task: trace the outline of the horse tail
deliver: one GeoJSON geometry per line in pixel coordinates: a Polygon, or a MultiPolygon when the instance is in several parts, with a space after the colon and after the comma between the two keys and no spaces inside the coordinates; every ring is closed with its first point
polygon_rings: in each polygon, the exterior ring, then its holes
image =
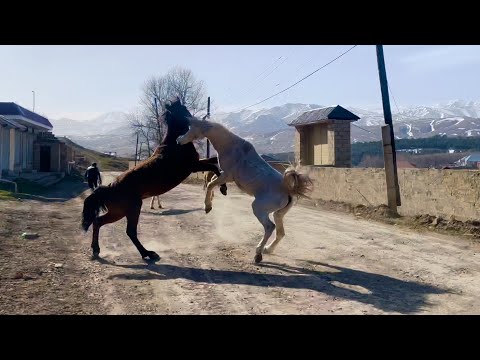
{"type": "Polygon", "coordinates": [[[293,196],[302,197],[310,199],[310,197],[306,194],[311,192],[313,188],[313,182],[307,174],[300,173],[295,167],[291,166],[285,170],[283,177],[283,182],[287,188],[290,195],[293,196]]]}
{"type": "Polygon", "coordinates": [[[100,212],[100,210],[107,211],[106,202],[108,199],[109,187],[105,186],[100,186],[95,189],[93,193],[88,196],[84,201],[84,205],[82,215],[81,228],[85,231],[89,230],[88,229],[100,212]]]}

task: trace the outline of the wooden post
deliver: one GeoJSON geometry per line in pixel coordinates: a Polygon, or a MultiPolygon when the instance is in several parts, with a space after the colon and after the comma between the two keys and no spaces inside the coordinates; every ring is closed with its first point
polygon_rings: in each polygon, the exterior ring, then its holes
{"type": "Polygon", "coordinates": [[[387,189],[388,187],[388,179],[389,177],[387,167],[393,168],[393,178],[395,194],[395,200],[396,206],[401,206],[401,201],[400,194],[397,171],[395,140],[393,127],[393,123],[389,99],[388,86],[383,50],[383,45],[376,45],[377,55],[377,59],[382,98],[383,107],[385,122],[389,127],[382,127],[382,136],[384,151],[385,166],[387,182],[387,189]],[[391,156],[386,156],[385,151],[389,145],[391,148],[391,156]],[[389,139],[388,144],[385,142],[384,131],[388,131],[388,135],[389,139]],[[387,165],[387,158],[390,163],[387,165]]]}
{"type": "Polygon", "coordinates": [[[391,125],[383,125],[382,128],[382,136],[384,159],[387,190],[388,206],[392,212],[397,213],[397,193],[395,181],[395,176],[393,156],[393,150],[390,139],[391,129],[391,125]]]}
{"type": "MultiPolygon", "coordinates": [[[[210,118],[210,97],[208,97],[207,108],[207,114],[206,116],[209,120],[210,118]]],[[[207,148],[206,157],[209,158],[210,156],[210,143],[208,137],[207,140],[207,148]]]]}

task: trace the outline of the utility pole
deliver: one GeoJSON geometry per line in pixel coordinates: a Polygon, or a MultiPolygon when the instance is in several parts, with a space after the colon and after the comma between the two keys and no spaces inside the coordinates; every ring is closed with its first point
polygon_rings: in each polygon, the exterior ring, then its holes
{"type": "MultiPolygon", "coordinates": [[[[209,120],[210,118],[210,97],[208,97],[207,108],[207,114],[206,116],[209,120]]],[[[208,137],[207,139],[207,153],[206,155],[208,159],[210,156],[210,143],[208,137]]]]}
{"type": "Polygon", "coordinates": [[[32,91],[33,95],[33,107],[32,111],[34,112],[35,108],[35,91],[32,91]]]}
{"type": "Polygon", "coordinates": [[[136,145],[135,160],[135,167],[137,163],[138,153],[138,145],[139,137],[138,130],[137,128],[136,137],[136,145]]]}
{"type": "MultiPolygon", "coordinates": [[[[138,153],[139,153],[138,156],[141,157],[142,146],[144,142],[140,142],[139,150],[138,153]]],[[[150,154],[149,155],[150,157],[150,154]]],[[[140,159],[139,160],[140,162],[140,159]]]]}
{"type": "Polygon", "coordinates": [[[382,98],[384,117],[386,125],[382,127],[382,139],[384,151],[384,156],[387,190],[388,205],[390,209],[396,213],[397,211],[397,206],[401,206],[401,201],[400,194],[397,171],[396,154],[394,133],[392,116],[389,99],[388,86],[383,49],[383,45],[376,45],[377,59],[382,98]]]}
{"type": "Polygon", "coordinates": [[[160,145],[161,141],[162,141],[161,136],[160,122],[159,117],[157,101],[157,100],[156,96],[154,99],[155,107],[156,118],[157,122],[158,140],[158,145],[160,145]]]}

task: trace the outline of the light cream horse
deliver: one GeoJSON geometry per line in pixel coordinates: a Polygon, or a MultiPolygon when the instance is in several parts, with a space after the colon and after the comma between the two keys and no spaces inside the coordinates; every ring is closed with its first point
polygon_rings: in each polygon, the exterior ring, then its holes
{"type": "Polygon", "coordinates": [[[215,175],[215,173],[211,171],[209,171],[204,174],[204,183],[203,190],[205,190],[208,184],[212,179],[215,175]]]}
{"type": "Polygon", "coordinates": [[[283,218],[292,206],[294,196],[306,196],[307,192],[311,191],[312,182],[308,176],[297,172],[294,168],[288,168],[283,175],[272,167],[263,159],[259,155],[251,143],[234,134],[220,124],[189,117],[190,125],[189,131],[184,135],[177,138],[177,142],[181,145],[207,137],[217,151],[219,164],[222,170],[219,177],[212,179],[207,186],[207,191],[205,197],[205,210],[208,214],[212,208],[212,201],[211,192],[215,186],[230,182],[234,182],[242,190],[255,198],[252,204],[253,213],[264,227],[264,236],[257,246],[254,261],[258,264],[262,259],[262,253],[271,253],[285,234],[283,222],[283,218]],[[265,245],[276,227],[276,237],[269,245],[265,245]],[[269,215],[272,211],[275,224],[270,220],[269,215]]]}
{"type": "MultiPolygon", "coordinates": [[[[207,186],[216,176],[214,172],[210,171],[209,171],[204,174],[204,179],[203,190],[206,190],[207,186]]],[[[212,190],[211,195],[212,200],[214,196],[214,191],[212,190]]]]}
{"type": "Polygon", "coordinates": [[[156,197],[157,199],[158,207],[159,209],[163,209],[163,208],[160,201],[159,196],[156,195],[151,198],[150,209],[154,209],[154,201],[156,197]]]}

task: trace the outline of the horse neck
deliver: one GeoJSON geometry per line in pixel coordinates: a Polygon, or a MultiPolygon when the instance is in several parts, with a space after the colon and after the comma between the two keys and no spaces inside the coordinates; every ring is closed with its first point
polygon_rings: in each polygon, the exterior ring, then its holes
{"type": "Polygon", "coordinates": [[[224,127],[218,124],[213,124],[212,128],[207,132],[206,137],[209,139],[216,151],[220,153],[224,149],[230,146],[240,138],[228,130],[224,127]]]}
{"type": "Polygon", "coordinates": [[[176,131],[171,131],[173,132],[167,132],[167,134],[164,139],[162,143],[164,145],[176,145],[177,143],[177,138],[182,135],[176,131]]]}

